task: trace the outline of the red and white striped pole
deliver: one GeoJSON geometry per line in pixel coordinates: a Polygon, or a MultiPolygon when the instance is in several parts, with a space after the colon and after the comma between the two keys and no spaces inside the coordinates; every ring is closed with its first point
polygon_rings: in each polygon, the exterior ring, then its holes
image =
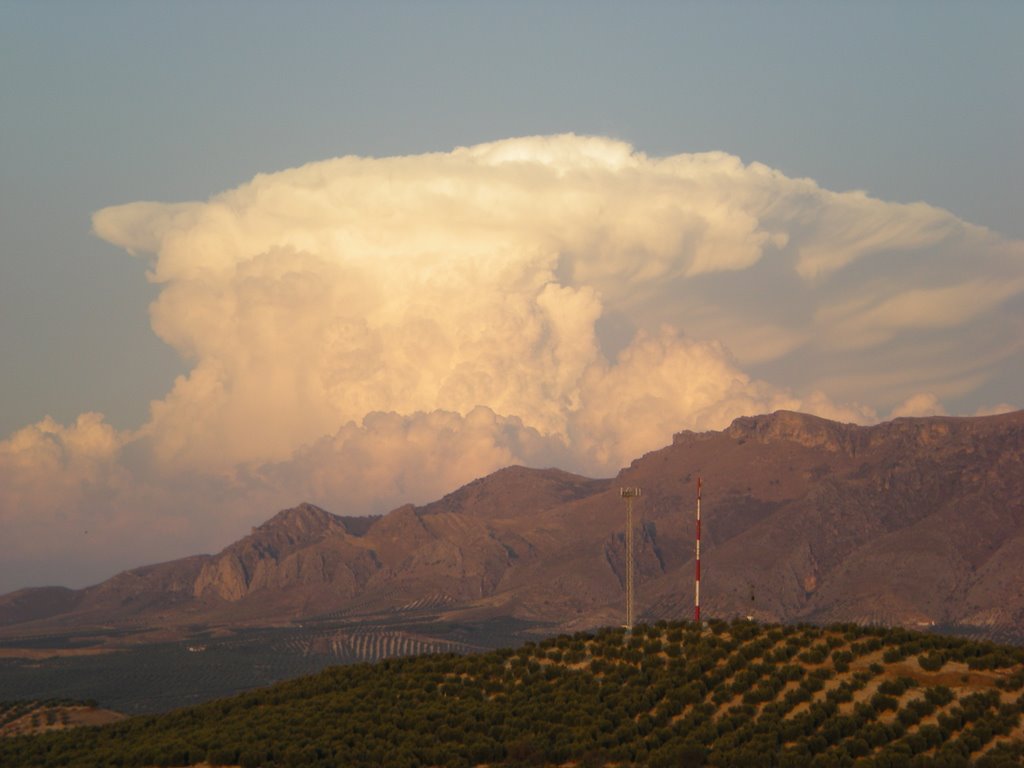
{"type": "Polygon", "coordinates": [[[694,621],[699,625],[701,620],[700,617],[700,551],[701,529],[700,502],[701,504],[701,479],[698,475],[697,484],[696,511],[696,547],[695,570],[695,602],[694,621]]]}

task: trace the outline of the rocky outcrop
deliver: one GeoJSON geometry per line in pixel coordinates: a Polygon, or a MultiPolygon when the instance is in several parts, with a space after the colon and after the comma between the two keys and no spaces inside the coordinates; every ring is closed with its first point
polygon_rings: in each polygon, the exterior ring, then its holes
{"type": "Polygon", "coordinates": [[[199,597],[214,595],[222,599],[230,601],[238,600],[248,594],[249,588],[249,579],[242,564],[234,554],[225,554],[204,565],[194,583],[193,590],[194,596],[199,597]]]}
{"type": "Polygon", "coordinates": [[[375,552],[352,541],[365,535],[366,529],[313,505],[302,504],[297,507],[283,511],[252,531],[250,535],[230,546],[204,565],[193,585],[192,594],[198,598],[215,597],[232,603],[258,592],[315,587],[319,585],[330,586],[332,592],[352,596],[377,568],[375,552]],[[358,532],[354,535],[350,533],[350,527],[358,532]]]}

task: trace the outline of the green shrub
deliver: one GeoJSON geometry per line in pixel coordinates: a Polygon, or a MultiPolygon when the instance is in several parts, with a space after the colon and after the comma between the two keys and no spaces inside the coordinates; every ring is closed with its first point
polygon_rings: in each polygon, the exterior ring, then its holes
{"type": "Polygon", "coordinates": [[[890,664],[902,661],[907,657],[900,647],[890,647],[885,650],[883,654],[883,661],[888,664],[890,664]]]}
{"type": "Polygon", "coordinates": [[[918,657],[918,661],[923,670],[934,672],[940,670],[945,664],[947,660],[945,654],[940,651],[932,651],[918,657]]]}

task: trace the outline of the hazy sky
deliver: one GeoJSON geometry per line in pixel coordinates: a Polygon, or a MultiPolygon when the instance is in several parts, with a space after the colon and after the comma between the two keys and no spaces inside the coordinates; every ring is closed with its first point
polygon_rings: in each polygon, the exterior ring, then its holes
{"type": "Polygon", "coordinates": [[[339,513],[384,511],[404,501],[424,502],[508,462],[553,465],[605,475],[682,429],[720,428],[739,415],[784,407],[865,423],[895,415],[972,414],[1024,406],[1024,62],[1021,3],[379,3],[48,3],[0,1],[0,533],[17,554],[0,561],[0,591],[47,582],[81,586],[123,567],[218,548],[285,505],[309,499],[339,513]]]}

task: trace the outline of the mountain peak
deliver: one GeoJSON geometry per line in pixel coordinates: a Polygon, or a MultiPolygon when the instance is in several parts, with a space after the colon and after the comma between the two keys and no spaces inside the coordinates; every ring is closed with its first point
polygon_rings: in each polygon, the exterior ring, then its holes
{"type": "Polygon", "coordinates": [[[265,587],[272,582],[282,583],[309,578],[308,574],[288,573],[287,578],[278,571],[288,561],[297,570],[303,552],[320,544],[333,536],[347,533],[342,519],[310,503],[303,503],[298,506],[280,511],[266,522],[252,529],[251,534],[230,545],[204,566],[195,581],[193,591],[196,597],[210,593],[230,601],[239,600],[254,590],[265,587]]]}
{"type": "Polygon", "coordinates": [[[347,530],[341,518],[315,505],[305,502],[295,507],[282,510],[261,525],[253,528],[251,534],[229,546],[224,552],[233,552],[238,555],[247,552],[258,552],[261,556],[268,554],[277,560],[291,552],[319,541],[333,534],[346,534],[347,530]]]}
{"type": "Polygon", "coordinates": [[[337,516],[308,502],[304,502],[295,507],[280,511],[270,519],[254,529],[252,533],[287,530],[304,538],[311,535],[315,536],[323,533],[329,529],[341,525],[341,519],[337,516]]]}

